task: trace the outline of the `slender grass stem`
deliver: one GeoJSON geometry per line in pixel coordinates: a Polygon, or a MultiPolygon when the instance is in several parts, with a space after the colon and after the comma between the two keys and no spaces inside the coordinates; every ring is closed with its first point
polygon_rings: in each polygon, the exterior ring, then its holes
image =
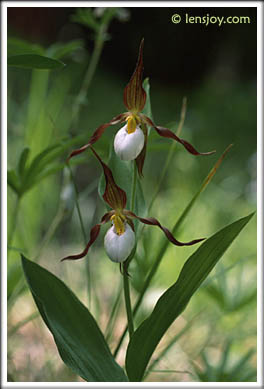
{"type": "Polygon", "coordinates": [[[72,123],[73,127],[76,125],[79,115],[81,107],[86,96],[97,67],[102,51],[104,44],[105,39],[104,39],[110,20],[106,20],[105,22],[101,24],[99,29],[96,35],[95,41],[94,48],[89,65],[85,74],[83,82],[79,93],[76,98],[72,113],[72,123]]]}
{"type": "Polygon", "coordinates": [[[23,319],[17,323],[14,327],[12,327],[8,333],[8,335],[9,337],[13,335],[22,327],[39,316],[39,312],[38,311],[31,314],[24,319],[23,319]]]}
{"type": "MultiPolygon", "coordinates": [[[[127,315],[128,327],[130,338],[131,338],[134,332],[133,315],[131,307],[130,291],[129,284],[129,277],[127,272],[129,264],[132,258],[129,258],[129,260],[127,264],[123,264],[123,279],[124,293],[126,309],[127,315]]],[[[131,191],[131,200],[130,209],[133,213],[134,210],[135,204],[136,191],[137,181],[137,168],[136,163],[134,160],[133,173],[133,177],[131,191]]]]}
{"type": "Polygon", "coordinates": [[[135,206],[136,191],[137,183],[137,166],[135,161],[134,160],[133,172],[133,176],[131,192],[131,200],[130,209],[133,213],[135,206]]]}
{"type": "Polygon", "coordinates": [[[10,247],[12,246],[12,242],[14,237],[15,230],[16,230],[18,215],[21,202],[21,198],[18,196],[17,195],[16,199],[14,211],[12,223],[9,231],[8,242],[8,247],[10,247]]]}
{"type": "Polygon", "coordinates": [[[114,304],[112,308],[106,328],[105,338],[107,342],[111,339],[111,335],[112,335],[115,318],[119,309],[121,300],[122,282],[121,282],[118,288],[118,289],[114,304]]]}
{"type": "MultiPolygon", "coordinates": [[[[165,178],[167,174],[167,171],[171,163],[172,157],[173,157],[176,146],[176,142],[172,142],[170,146],[169,152],[166,159],[159,181],[149,204],[148,209],[148,213],[152,208],[153,204],[161,188],[165,178]]],[[[184,124],[186,112],[187,100],[185,96],[183,99],[180,118],[179,124],[176,131],[176,135],[179,136],[182,130],[184,124]]]]}
{"type": "MultiPolygon", "coordinates": [[[[87,237],[81,212],[79,202],[79,194],[77,186],[70,165],[68,165],[72,182],[74,187],[75,193],[75,203],[81,227],[83,237],[84,245],[88,244],[87,243],[87,237]]],[[[88,305],[89,309],[91,305],[91,289],[92,291],[91,282],[91,273],[90,264],[89,260],[86,260],[85,263],[86,274],[87,280],[87,289],[88,305]]]]}
{"type": "Polygon", "coordinates": [[[130,338],[131,338],[134,332],[134,328],[132,311],[131,307],[130,294],[129,281],[128,277],[129,277],[126,271],[125,265],[123,265],[123,279],[124,293],[126,309],[127,314],[128,328],[130,338]]]}

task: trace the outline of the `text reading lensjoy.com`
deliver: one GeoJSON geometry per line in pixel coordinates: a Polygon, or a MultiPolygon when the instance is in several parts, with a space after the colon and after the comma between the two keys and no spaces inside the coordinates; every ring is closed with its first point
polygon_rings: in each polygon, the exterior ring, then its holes
{"type": "Polygon", "coordinates": [[[210,15],[208,12],[206,15],[202,16],[194,16],[187,13],[186,13],[182,15],[176,13],[172,15],[171,19],[174,24],[178,24],[181,22],[188,24],[201,24],[205,26],[207,26],[210,24],[215,24],[219,26],[221,26],[224,24],[250,24],[250,17],[248,16],[218,16],[210,15]]]}

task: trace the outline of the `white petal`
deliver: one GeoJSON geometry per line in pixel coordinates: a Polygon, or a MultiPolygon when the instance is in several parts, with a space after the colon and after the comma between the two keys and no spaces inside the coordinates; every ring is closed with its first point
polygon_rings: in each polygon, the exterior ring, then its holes
{"type": "Polygon", "coordinates": [[[144,135],[141,129],[137,126],[135,131],[130,134],[127,131],[127,125],[123,126],[117,133],[114,140],[114,148],[117,155],[123,160],[127,161],[131,160],[136,159],[142,150],[144,145],[144,135]]]}
{"type": "Polygon", "coordinates": [[[123,262],[127,259],[131,252],[134,246],[135,242],[135,234],[130,226],[127,223],[125,232],[121,235],[116,234],[114,225],[107,232],[104,239],[104,246],[108,256],[114,262],[123,262]]]}

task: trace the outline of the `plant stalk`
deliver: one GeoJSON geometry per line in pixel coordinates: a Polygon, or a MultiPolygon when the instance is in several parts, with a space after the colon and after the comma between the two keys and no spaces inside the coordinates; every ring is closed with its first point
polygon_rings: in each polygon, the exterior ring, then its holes
{"type": "MultiPolygon", "coordinates": [[[[75,203],[80,223],[83,237],[84,245],[88,244],[87,243],[87,238],[83,220],[80,208],[79,201],[79,194],[78,190],[70,165],[68,165],[72,182],[74,187],[75,193],[75,203]]],[[[91,284],[91,272],[89,259],[85,261],[85,265],[87,280],[87,286],[88,304],[89,309],[91,305],[91,289],[92,291],[91,284]]]]}
{"type": "Polygon", "coordinates": [[[76,126],[80,111],[81,107],[86,96],[97,67],[103,47],[104,43],[104,36],[107,30],[110,20],[101,24],[96,36],[93,53],[92,54],[91,59],[80,90],[78,95],[76,98],[72,113],[72,124],[74,128],[76,126]]]}
{"type": "Polygon", "coordinates": [[[128,275],[124,264],[123,266],[123,277],[124,293],[126,309],[127,314],[128,328],[130,338],[131,338],[134,332],[133,317],[131,306],[130,293],[129,282],[128,275]]]}
{"type": "Polygon", "coordinates": [[[8,236],[8,247],[9,249],[12,245],[12,243],[17,224],[18,214],[20,206],[20,200],[21,200],[20,196],[17,196],[16,199],[15,206],[12,223],[11,226],[8,236]]]}

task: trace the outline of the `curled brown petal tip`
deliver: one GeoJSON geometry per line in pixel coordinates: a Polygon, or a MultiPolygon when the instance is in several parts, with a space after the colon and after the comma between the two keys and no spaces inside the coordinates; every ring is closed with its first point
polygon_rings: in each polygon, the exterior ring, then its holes
{"type": "Polygon", "coordinates": [[[217,151],[215,150],[208,152],[200,152],[195,149],[191,144],[183,139],[180,138],[167,128],[161,127],[154,124],[151,119],[144,115],[144,118],[149,125],[153,127],[160,136],[167,138],[173,139],[179,143],[181,143],[185,148],[188,152],[194,155],[209,155],[213,154],[217,151]]]}
{"type": "Polygon", "coordinates": [[[135,70],[129,82],[124,90],[124,104],[129,111],[133,111],[140,112],[144,108],[146,100],[146,93],[142,86],[143,64],[143,53],[144,39],[142,39],[140,45],[138,58],[135,70]]]}
{"type": "Polygon", "coordinates": [[[86,150],[90,145],[89,143],[85,145],[78,149],[76,149],[73,151],[71,153],[67,158],[66,162],[68,163],[72,157],[76,156],[76,155],[80,154],[86,150]]]}
{"type": "Polygon", "coordinates": [[[100,139],[104,132],[109,126],[121,123],[126,120],[127,115],[126,113],[122,113],[113,118],[110,122],[103,124],[98,127],[90,138],[88,143],[83,146],[80,148],[73,151],[72,152],[67,159],[67,164],[71,158],[76,155],[80,154],[85,151],[85,150],[96,142],[100,139]]]}
{"type": "Polygon", "coordinates": [[[179,241],[175,239],[173,235],[167,228],[162,226],[157,219],[151,217],[149,218],[142,218],[133,213],[133,212],[125,210],[124,212],[125,214],[138,219],[139,220],[143,223],[145,224],[158,226],[164,233],[170,242],[178,246],[188,246],[196,244],[206,239],[207,238],[202,238],[193,240],[189,242],[184,243],[179,241]]]}
{"type": "Polygon", "coordinates": [[[82,258],[86,256],[89,250],[90,246],[94,243],[98,236],[102,225],[109,221],[112,214],[113,213],[109,212],[102,217],[101,222],[97,224],[91,229],[90,234],[90,239],[84,250],[79,254],[73,255],[68,256],[61,259],[61,262],[67,260],[77,260],[82,258]]]}
{"type": "Polygon", "coordinates": [[[90,148],[102,166],[103,168],[106,184],[105,193],[104,191],[103,197],[105,201],[109,204],[112,209],[123,209],[126,205],[127,198],[126,197],[126,192],[122,189],[115,183],[111,169],[106,165],[92,147],[90,148]]]}

